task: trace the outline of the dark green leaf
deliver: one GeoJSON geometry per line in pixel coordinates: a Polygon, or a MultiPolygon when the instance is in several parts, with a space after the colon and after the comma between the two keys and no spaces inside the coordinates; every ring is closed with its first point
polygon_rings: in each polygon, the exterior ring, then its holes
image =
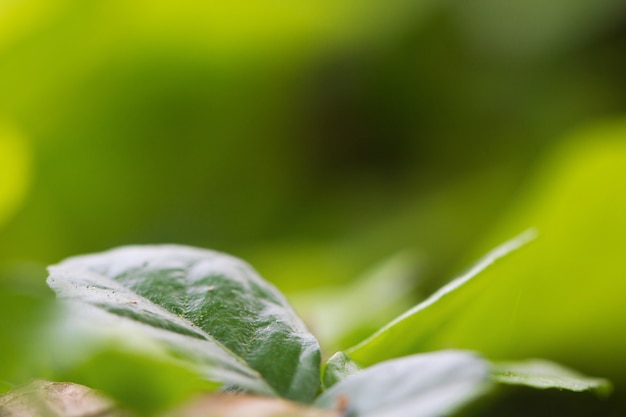
{"type": "Polygon", "coordinates": [[[448,415],[481,394],[488,385],[489,367],[488,363],[472,353],[459,351],[440,351],[440,352],[410,356],[381,363],[353,374],[323,393],[314,404],[323,408],[332,409],[345,409],[345,414],[352,417],[432,417],[448,415]]]}
{"type": "Polygon", "coordinates": [[[173,245],[124,247],[103,253],[72,258],[50,269],[49,285],[63,298],[90,316],[96,316],[113,327],[134,326],[146,336],[159,342],[173,356],[199,366],[208,378],[265,394],[277,393],[282,396],[301,401],[311,401],[319,387],[319,347],[317,342],[278,291],[264,280],[247,264],[233,257],[212,251],[173,245]]]}

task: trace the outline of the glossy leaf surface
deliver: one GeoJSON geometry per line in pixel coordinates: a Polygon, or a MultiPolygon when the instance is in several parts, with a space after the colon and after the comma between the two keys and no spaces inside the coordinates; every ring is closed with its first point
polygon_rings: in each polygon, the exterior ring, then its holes
{"type": "Polygon", "coordinates": [[[351,375],[322,394],[314,404],[327,409],[344,409],[346,415],[361,417],[424,417],[448,415],[473,399],[485,389],[489,373],[489,364],[472,353],[457,351],[442,351],[434,353],[417,355],[386,361],[351,375]]]}
{"type": "Polygon", "coordinates": [[[125,247],[99,254],[71,258],[50,269],[49,285],[63,298],[81,306],[85,314],[97,315],[104,320],[114,320],[127,326],[140,326],[145,334],[165,345],[172,355],[203,367],[207,378],[237,385],[249,390],[266,394],[276,393],[285,397],[302,401],[311,401],[319,385],[319,345],[293,311],[283,296],[245,263],[233,257],[212,251],[174,245],[125,247]]]}

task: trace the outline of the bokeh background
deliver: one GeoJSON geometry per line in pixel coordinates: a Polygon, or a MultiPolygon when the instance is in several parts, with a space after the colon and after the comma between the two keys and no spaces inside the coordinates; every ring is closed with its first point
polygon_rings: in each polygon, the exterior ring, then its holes
{"type": "MultiPolygon", "coordinates": [[[[451,347],[475,349],[494,359],[545,357],[615,381],[616,393],[609,400],[555,393],[540,397],[520,389],[493,401],[493,415],[537,415],[532,402],[547,415],[568,408],[568,415],[620,415],[626,407],[626,180],[626,4],[620,0],[421,0],[300,0],[296,2],[246,0],[212,3],[152,0],[1,0],[0,5],[0,272],[3,287],[23,290],[25,282],[44,282],[45,266],[69,256],[134,243],[181,243],[226,251],[249,261],[262,275],[286,292],[328,349],[344,349],[450,279],[492,247],[532,226],[540,236],[526,251],[503,262],[498,283],[443,330],[433,349],[451,347]]],[[[0,306],[6,318],[0,336],[16,325],[11,303],[0,306]]]]}

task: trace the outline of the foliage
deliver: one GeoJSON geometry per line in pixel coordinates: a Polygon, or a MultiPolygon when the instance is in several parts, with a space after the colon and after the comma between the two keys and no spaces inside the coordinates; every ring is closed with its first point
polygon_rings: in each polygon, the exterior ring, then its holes
{"type": "Polygon", "coordinates": [[[497,363],[494,372],[494,377],[498,382],[516,385],[521,384],[543,389],[550,388],[557,388],[568,389],[574,391],[583,391],[591,389],[606,390],[611,387],[603,379],[584,377],[571,370],[566,369],[559,365],[545,360],[534,360],[515,363],[497,363]]]}
{"type": "Polygon", "coordinates": [[[19,206],[26,193],[29,183],[31,159],[30,150],[24,138],[16,131],[2,124],[2,120],[0,118],[0,226],[13,215],[13,213],[19,206]]]}
{"type": "MultiPolygon", "coordinates": [[[[173,245],[123,247],[99,254],[71,258],[50,268],[49,285],[55,290],[63,308],[47,342],[52,378],[68,378],[74,382],[84,383],[109,395],[121,405],[144,414],[152,414],[177,404],[194,392],[219,389],[283,397],[352,416],[400,417],[405,415],[434,416],[451,413],[484,392],[488,388],[491,365],[471,352],[455,351],[423,353],[423,335],[433,335],[438,327],[462,314],[463,306],[475,293],[480,273],[491,264],[527,242],[533,235],[526,233],[495,249],[465,275],[458,278],[345,354],[340,352],[329,360],[321,381],[319,345],[280,293],[241,260],[217,252],[173,245]],[[392,337],[398,327],[405,338],[392,337]],[[376,364],[362,370],[359,366],[376,364]]],[[[559,366],[500,365],[496,369],[493,380],[505,383],[575,390],[607,389],[608,381],[584,377],[559,366]]]]}
{"type": "MultiPolygon", "coordinates": [[[[526,247],[498,260],[457,290],[391,328],[415,332],[420,340],[406,339],[380,356],[366,348],[333,356],[344,367],[327,368],[322,382],[326,388],[360,368],[355,358],[374,361],[413,352],[463,349],[478,352],[497,366],[514,363],[505,373],[544,358],[614,381],[616,394],[602,401],[594,395],[501,386],[478,404],[478,415],[552,415],[555,408],[572,417],[626,415],[625,266],[626,159],[624,117],[626,17],[622,0],[475,0],[267,1],[239,0],[223,3],[146,1],[8,0],[0,2],[0,391],[37,377],[78,381],[101,388],[130,407],[150,413],[179,403],[193,391],[215,388],[190,361],[177,357],[157,340],[93,328],[57,305],[43,283],[45,266],[75,254],[99,252],[119,245],[170,242],[239,254],[282,290],[323,348],[323,357],[350,350],[423,301],[481,256],[524,229],[535,228],[540,236],[526,247]],[[446,310],[461,310],[447,321],[446,310]]],[[[106,321],[108,313],[82,306],[106,321]]]]}
{"type": "Polygon", "coordinates": [[[199,372],[224,384],[236,385],[249,391],[270,395],[275,394],[302,401],[310,401],[317,392],[320,355],[319,346],[278,291],[262,279],[245,263],[222,254],[175,246],[121,248],[108,253],[71,259],[51,268],[50,285],[62,299],[73,302],[74,309],[67,313],[89,319],[90,325],[115,328],[121,317],[129,333],[154,339],[167,347],[173,357],[190,358],[193,365],[200,365],[199,372]]]}

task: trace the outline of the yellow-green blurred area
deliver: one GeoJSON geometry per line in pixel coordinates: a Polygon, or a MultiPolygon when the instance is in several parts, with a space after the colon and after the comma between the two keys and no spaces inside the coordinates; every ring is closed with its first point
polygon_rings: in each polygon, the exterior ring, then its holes
{"type": "MultiPolygon", "coordinates": [[[[44,266],[66,257],[133,243],[179,243],[217,249],[244,258],[291,297],[312,328],[334,324],[331,316],[315,321],[317,305],[352,317],[323,332],[327,349],[346,348],[451,278],[492,247],[530,227],[536,227],[540,237],[524,251],[501,264],[499,281],[443,332],[437,347],[472,348],[499,359],[546,357],[613,380],[622,399],[626,375],[626,233],[626,3],[620,0],[479,0],[475,1],[345,0],[239,0],[224,2],[117,0],[0,0],[0,267],[5,294],[31,294],[21,286],[45,280],[44,266]],[[375,278],[368,272],[409,252],[413,258],[375,278]],[[371,305],[381,314],[359,321],[360,311],[371,305]],[[352,287],[363,295],[360,306],[349,285],[359,276],[370,277],[352,287]],[[340,298],[323,294],[346,294],[347,309],[340,298]]],[[[12,334],[10,303],[0,305],[2,345],[12,334]]]]}

